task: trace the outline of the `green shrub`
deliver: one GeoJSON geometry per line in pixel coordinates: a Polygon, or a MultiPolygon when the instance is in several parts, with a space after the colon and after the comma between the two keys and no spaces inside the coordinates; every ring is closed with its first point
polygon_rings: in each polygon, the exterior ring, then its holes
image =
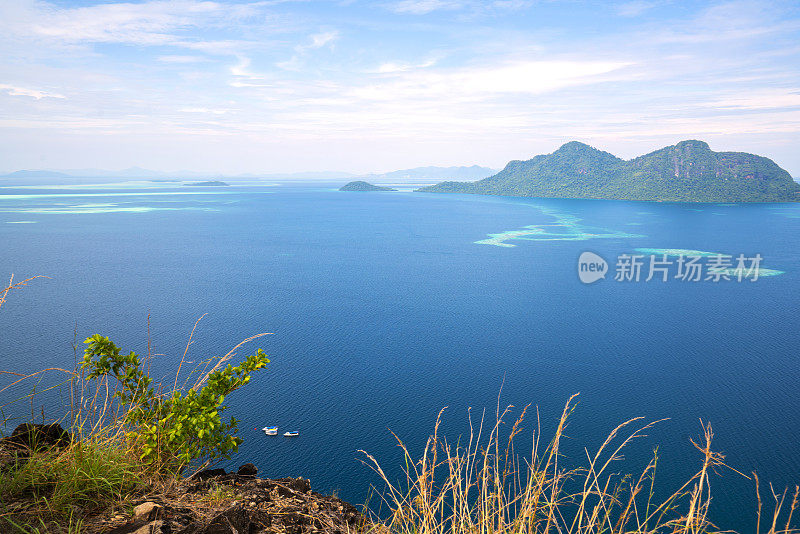
{"type": "Polygon", "coordinates": [[[194,460],[228,458],[237,451],[242,439],[235,436],[238,421],[233,418],[226,422],[222,421],[223,405],[226,396],[250,381],[252,371],[265,367],[269,361],[261,349],[237,366],[228,365],[220,369],[214,368],[194,387],[185,391],[177,389],[162,395],[154,390],[152,380],[143,369],[139,356],[134,352],[124,355],[118,347],[106,337],[98,334],[88,338],[82,365],[88,371],[87,380],[96,380],[110,375],[120,383],[115,395],[125,409],[124,423],[128,428],[128,436],[141,445],[141,459],[161,470],[179,470],[194,460]]]}

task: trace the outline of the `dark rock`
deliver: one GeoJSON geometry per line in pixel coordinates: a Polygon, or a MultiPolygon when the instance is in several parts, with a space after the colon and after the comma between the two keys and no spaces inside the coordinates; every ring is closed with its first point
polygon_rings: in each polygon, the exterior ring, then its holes
{"type": "Polygon", "coordinates": [[[310,480],[299,477],[295,479],[291,478],[278,480],[283,483],[292,490],[296,492],[303,493],[307,493],[311,491],[310,480]]]}
{"type": "Polygon", "coordinates": [[[255,477],[258,471],[257,467],[251,463],[247,463],[239,467],[237,474],[244,477],[255,477]]]}
{"type": "Polygon", "coordinates": [[[258,532],[262,529],[263,525],[253,519],[255,519],[248,510],[239,507],[235,507],[227,510],[213,518],[209,524],[203,529],[197,532],[200,534],[248,534],[258,532]]]}
{"type": "Polygon", "coordinates": [[[4,446],[12,448],[19,448],[31,450],[41,450],[55,447],[62,448],[67,446],[71,443],[72,439],[71,435],[60,426],[62,425],[55,423],[47,425],[24,423],[17,426],[9,437],[3,438],[0,441],[4,446]]]}

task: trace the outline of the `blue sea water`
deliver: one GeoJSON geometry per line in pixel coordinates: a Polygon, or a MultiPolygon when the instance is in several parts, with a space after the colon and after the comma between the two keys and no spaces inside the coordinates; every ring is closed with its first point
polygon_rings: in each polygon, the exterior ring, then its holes
{"type": "MultiPolygon", "coordinates": [[[[261,346],[273,362],[246,387],[229,397],[230,414],[238,418],[244,443],[229,467],[253,461],[263,476],[305,476],[316,489],[361,504],[378,479],[362,462],[361,448],[373,455],[396,477],[403,461],[390,430],[419,453],[441,408],[447,406],[442,430],[453,440],[468,431],[467,414],[487,409],[492,420],[500,387],[502,404],[538,406],[546,439],[570,394],[581,393],[567,432],[566,461],[581,462],[618,423],[639,415],[649,421],[669,417],[632,444],[615,471],[638,473],[659,446],[658,483],[673,490],[699,468],[701,457],[688,440],[702,435],[701,420],[713,424],[716,447],[730,465],[747,474],[755,470],[779,490],[800,483],[800,368],[798,364],[800,295],[800,204],[717,205],[538,199],[412,193],[344,193],[323,184],[282,184],[270,187],[192,188],[163,185],[149,188],[5,189],[0,195],[0,275],[48,275],[11,294],[0,312],[2,369],[25,373],[52,366],[69,367],[74,363],[73,343],[97,332],[110,337],[125,350],[147,353],[148,315],[156,370],[171,381],[195,321],[204,314],[187,355],[191,361],[225,353],[242,339],[260,332],[273,332],[239,351],[241,357],[261,346]],[[620,253],[635,253],[637,248],[694,250],[763,257],[762,267],[783,272],[751,282],[615,282],[612,274],[589,286],[577,277],[577,256],[591,250],[613,264],[620,253]],[[267,437],[255,429],[272,424],[302,433],[294,440],[267,437]]],[[[754,530],[756,505],[754,483],[724,468],[712,480],[712,516],[723,529],[754,530]]],[[[41,415],[39,406],[16,404],[2,408],[6,416],[41,415]]],[[[46,417],[58,417],[57,398],[51,391],[46,417]]],[[[525,436],[536,427],[535,417],[525,425],[525,436]]],[[[17,392],[0,393],[3,405],[17,392]]]]}

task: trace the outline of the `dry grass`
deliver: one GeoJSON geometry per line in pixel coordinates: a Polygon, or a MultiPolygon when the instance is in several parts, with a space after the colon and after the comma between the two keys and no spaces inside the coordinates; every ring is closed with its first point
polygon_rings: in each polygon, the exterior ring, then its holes
{"type": "MultiPolygon", "coordinates": [[[[710,424],[704,424],[702,439],[693,443],[700,454],[699,471],[665,500],[658,502],[654,498],[655,457],[638,476],[618,477],[610,468],[626,446],[658,422],[643,424],[640,418],[631,419],[616,427],[593,455],[587,450],[583,467],[566,469],[559,463],[565,426],[575,406],[573,395],[567,402],[552,439],[543,446],[538,416],[531,454],[521,462],[514,453],[513,440],[519,433],[528,407],[512,425],[507,439],[499,437],[510,407],[501,413],[498,406],[496,421],[490,429],[485,427],[483,417],[476,430],[470,418],[470,434],[467,444],[452,444],[439,434],[442,411],[420,459],[415,460],[403,442],[395,436],[404,455],[405,479],[399,484],[392,482],[375,458],[364,451],[366,462],[381,478],[386,489],[380,493],[383,507],[389,509],[384,524],[395,534],[594,534],[651,533],[694,534],[719,532],[708,516],[711,502],[710,474],[717,468],[728,468],[722,456],[712,450],[713,431],[710,424]]],[[[790,526],[798,502],[798,487],[790,500],[787,493],[772,492],[775,503],[767,529],[761,530],[763,524],[760,497],[758,507],[759,533],[778,534],[799,533],[790,526]]]]}
{"type": "MultiPolygon", "coordinates": [[[[5,460],[0,456],[0,464],[11,461],[16,467],[3,469],[0,465],[0,532],[83,532],[86,517],[123,508],[142,493],[162,494],[174,487],[182,476],[182,472],[166,471],[154,463],[148,464],[141,461],[141,444],[126,425],[126,412],[137,406],[122,406],[113,398],[119,384],[106,377],[90,381],[86,380],[86,370],[79,367],[77,355],[74,369],[50,368],[27,374],[0,370],[0,377],[11,377],[10,382],[0,387],[0,393],[14,398],[0,405],[3,426],[7,428],[10,420],[4,414],[10,405],[26,401],[31,403],[30,423],[35,418],[34,402],[43,393],[56,389],[66,392],[70,403],[66,414],[56,421],[71,432],[74,441],[66,448],[40,451],[25,451],[23,461],[14,462],[14,452],[5,451],[5,460]],[[65,378],[43,388],[39,384],[47,373],[55,372],[65,378]],[[17,393],[33,380],[37,383],[29,393],[17,393]]],[[[267,334],[258,334],[239,343],[225,355],[202,359],[182,378],[181,372],[190,348],[196,327],[203,316],[194,324],[174,378],[153,385],[160,396],[171,396],[173,392],[199,388],[213,371],[234,357],[242,345],[267,334]],[[179,385],[179,378],[186,379],[179,385]]],[[[15,284],[12,276],[8,286],[0,291],[0,306],[5,303],[8,293],[41,276],[31,277],[15,284]]],[[[149,373],[154,357],[163,355],[153,354],[148,334],[148,352],[142,366],[149,373]]]]}

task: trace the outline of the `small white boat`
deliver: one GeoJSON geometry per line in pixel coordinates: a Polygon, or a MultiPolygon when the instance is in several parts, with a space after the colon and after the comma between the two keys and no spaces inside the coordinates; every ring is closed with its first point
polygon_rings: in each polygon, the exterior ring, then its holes
{"type": "Polygon", "coordinates": [[[299,431],[288,431],[283,434],[284,437],[295,437],[299,436],[299,431]]]}
{"type": "Polygon", "coordinates": [[[262,428],[266,435],[277,435],[278,431],[278,427],[276,426],[272,426],[274,427],[266,427],[262,428]]]}

